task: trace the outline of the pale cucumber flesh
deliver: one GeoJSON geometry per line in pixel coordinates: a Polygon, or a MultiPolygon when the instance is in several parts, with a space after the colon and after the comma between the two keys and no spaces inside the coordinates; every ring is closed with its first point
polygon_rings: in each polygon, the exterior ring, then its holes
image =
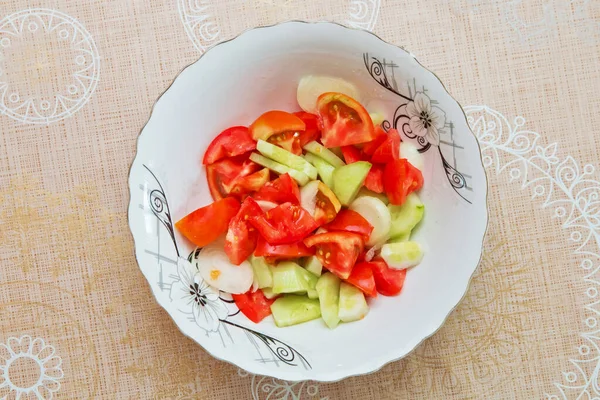
{"type": "Polygon", "coordinates": [[[272,288],[266,288],[262,289],[263,293],[267,299],[272,299],[277,297],[281,295],[279,294],[273,293],[272,288]]]}
{"type": "Polygon", "coordinates": [[[309,272],[294,262],[282,262],[272,268],[273,280],[273,292],[278,294],[281,293],[304,293],[315,288],[318,277],[309,272]]]}
{"type": "Polygon", "coordinates": [[[323,159],[313,154],[308,153],[304,155],[304,158],[314,166],[317,170],[318,175],[326,186],[332,187],[333,183],[333,174],[335,167],[323,159]]]}
{"type": "Polygon", "coordinates": [[[263,156],[257,153],[252,153],[250,156],[250,160],[264,167],[268,168],[278,174],[283,174],[287,173],[294,179],[302,186],[308,183],[310,179],[307,175],[301,172],[277,162],[269,158],[263,156]]]}
{"type": "Polygon", "coordinates": [[[362,186],[367,175],[372,165],[371,163],[364,161],[361,161],[336,168],[333,174],[333,179],[334,183],[332,189],[336,196],[343,205],[348,206],[354,199],[362,186]]]}
{"type": "Polygon", "coordinates": [[[322,272],[322,265],[321,263],[316,256],[310,256],[305,260],[304,267],[305,269],[313,274],[318,277],[321,276],[322,272]]]}
{"type": "Polygon", "coordinates": [[[275,323],[279,327],[284,327],[298,324],[319,318],[321,315],[319,300],[315,299],[310,299],[306,296],[290,295],[286,295],[279,298],[271,305],[271,310],[275,323]]]}
{"type": "Polygon", "coordinates": [[[359,320],[365,317],[369,310],[366,300],[363,294],[359,289],[352,285],[342,282],[340,286],[339,299],[339,309],[338,313],[339,319],[343,322],[350,322],[359,320]]]}
{"type": "Polygon", "coordinates": [[[339,305],[340,279],[331,273],[327,272],[320,277],[316,286],[316,290],[318,293],[322,317],[327,326],[331,329],[333,329],[340,323],[339,314],[339,305]]]}
{"type": "Polygon", "coordinates": [[[422,261],[423,253],[421,246],[418,242],[410,241],[405,242],[388,243],[381,247],[381,256],[391,269],[404,269],[413,267],[417,265],[422,261]]]}
{"type": "Polygon", "coordinates": [[[272,287],[273,283],[271,268],[266,262],[263,257],[257,257],[251,254],[250,260],[254,273],[254,277],[258,284],[258,288],[262,289],[265,288],[272,287]]]}
{"type": "Polygon", "coordinates": [[[320,157],[336,168],[345,165],[344,161],[330,150],[325,147],[317,142],[313,140],[304,146],[304,150],[317,156],[320,157]]]}
{"type": "Polygon", "coordinates": [[[263,140],[258,140],[257,145],[257,150],[265,156],[274,160],[282,164],[305,174],[311,179],[317,179],[317,169],[303,158],[288,151],[280,147],[267,142],[263,140]]]}
{"type": "Polygon", "coordinates": [[[392,218],[392,223],[390,233],[390,238],[394,238],[405,235],[411,231],[421,220],[424,214],[424,205],[421,201],[416,193],[412,193],[407,196],[405,203],[399,206],[393,205],[387,205],[392,218]]]}

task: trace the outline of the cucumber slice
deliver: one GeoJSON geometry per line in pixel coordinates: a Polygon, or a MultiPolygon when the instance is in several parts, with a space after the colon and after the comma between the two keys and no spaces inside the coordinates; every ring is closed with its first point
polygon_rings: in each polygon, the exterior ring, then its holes
{"type": "Polygon", "coordinates": [[[391,216],[388,208],[379,198],[363,196],[363,197],[358,198],[348,207],[362,216],[373,226],[373,230],[367,242],[367,246],[373,246],[381,243],[387,240],[391,226],[391,216]]]}
{"type": "Polygon", "coordinates": [[[393,205],[388,205],[392,220],[390,232],[390,238],[394,238],[410,234],[411,230],[421,221],[424,213],[424,205],[421,201],[416,193],[412,193],[407,196],[405,203],[399,206],[393,205]]]}
{"type": "Polygon", "coordinates": [[[279,294],[273,293],[272,288],[266,288],[262,289],[263,293],[267,299],[272,299],[277,297],[281,295],[279,294]]]}
{"type": "Polygon", "coordinates": [[[272,269],[273,279],[273,292],[278,294],[281,293],[306,293],[307,291],[315,288],[318,277],[309,272],[294,262],[282,262],[272,269]]]}
{"type": "Polygon", "coordinates": [[[381,256],[390,268],[401,270],[413,267],[419,264],[423,257],[423,252],[421,246],[418,242],[409,241],[407,242],[389,243],[382,246],[381,252],[381,256]]]}
{"type": "Polygon", "coordinates": [[[313,274],[318,277],[321,276],[322,272],[322,265],[321,263],[316,256],[310,256],[305,260],[304,267],[305,269],[313,274]]]}
{"type": "Polygon", "coordinates": [[[406,242],[410,240],[411,232],[409,231],[408,233],[404,234],[401,235],[394,238],[392,238],[386,243],[393,243],[406,242]]]}
{"type": "Polygon", "coordinates": [[[310,289],[307,291],[307,295],[309,299],[317,299],[319,298],[318,293],[316,290],[317,289],[310,289]]]}
{"type": "Polygon", "coordinates": [[[365,197],[373,197],[377,198],[387,205],[389,204],[389,200],[387,196],[385,194],[381,193],[377,193],[370,190],[363,186],[359,191],[356,198],[365,197]]]}
{"type": "Polygon", "coordinates": [[[271,310],[275,323],[279,327],[285,327],[309,321],[320,317],[321,313],[319,301],[315,299],[310,299],[306,296],[290,295],[286,295],[277,299],[271,306],[271,310]]]}
{"type": "Polygon", "coordinates": [[[316,289],[318,293],[322,317],[326,324],[330,329],[334,329],[339,324],[340,320],[338,315],[339,311],[339,305],[340,279],[336,276],[329,272],[322,275],[317,282],[316,289]]]}
{"type": "Polygon", "coordinates": [[[258,257],[251,255],[249,260],[252,266],[254,273],[254,278],[258,283],[258,288],[262,289],[273,286],[273,281],[271,269],[269,265],[266,262],[263,257],[258,257]]]}
{"type": "Polygon", "coordinates": [[[326,186],[333,187],[333,174],[335,167],[320,157],[310,153],[304,154],[304,158],[314,166],[317,170],[318,175],[326,186]]]}
{"type": "Polygon", "coordinates": [[[364,318],[369,310],[366,300],[363,294],[359,289],[352,285],[342,282],[340,286],[339,297],[339,307],[338,316],[341,321],[348,322],[356,321],[364,318]]]}
{"type": "Polygon", "coordinates": [[[304,146],[304,150],[317,156],[321,158],[333,166],[337,168],[345,165],[344,161],[339,157],[331,151],[322,145],[315,141],[312,141],[304,146]]]}
{"type": "Polygon", "coordinates": [[[334,184],[332,189],[336,196],[342,204],[348,206],[354,199],[362,186],[367,175],[372,165],[371,163],[364,161],[360,161],[351,164],[336,168],[333,174],[333,178],[334,184]]]}
{"type": "Polygon", "coordinates": [[[299,185],[303,186],[310,180],[308,176],[302,172],[301,172],[272,160],[257,153],[252,153],[250,156],[250,160],[279,174],[283,174],[288,173],[291,177],[297,181],[299,185]]]}
{"type": "Polygon", "coordinates": [[[294,169],[307,175],[311,179],[317,179],[317,169],[311,164],[301,157],[294,154],[282,148],[262,140],[258,140],[257,145],[257,150],[265,156],[274,160],[290,168],[294,169]]]}
{"type": "Polygon", "coordinates": [[[400,154],[402,158],[406,158],[409,162],[412,165],[421,171],[423,171],[424,166],[424,162],[423,155],[419,152],[417,147],[411,143],[406,141],[402,141],[400,145],[400,154]]]}

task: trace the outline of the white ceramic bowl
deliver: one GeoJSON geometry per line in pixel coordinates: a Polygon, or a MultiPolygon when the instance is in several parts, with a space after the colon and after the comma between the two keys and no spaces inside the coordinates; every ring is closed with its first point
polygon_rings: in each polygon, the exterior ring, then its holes
{"type": "Polygon", "coordinates": [[[477,140],[470,130],[461,107],[447,92],[436,76],[421,65],[407,51],[385,42],[369,32],[350,29],[331,23],[288,22],[274,26],[254,29],[209,50],[196,62],[183,70],[154,106],[151,117],[141,133],[129,180],[131,194],[129,217],[138,263],[160,305],[168,312],[182,332],[197,342],[216,358],[230,362],[250,372],[288,380],[332,381],[377,370],[388,362],[402,358],[438,329],[463,296],[480,259],[488,217],[486,207],[487,185],[477,140]],[[233,125],[249,125],[259,114],[272,109],[297,110],[296,91],[298,79],[307,74],[329,75],[345,78],[358,86],[366,103],[383,111],[390,126],[397,127],[404,138],[422,148],[425,160],[424,177],[425,183],[421,196],[426,206],[426,215],[414,238],[427,248],[423,263],[408,272],[403,292],[397,297],[380,296],[370,302],[371,310],[364,320],[328,330],[321,319],[288,328],[277,328],[270,317],[256,325],[237,312],[235,307],[207,289],[195,274],[195,266],[185,260],[194,247],[173,229],[173,223],[190,212],[212,202],[201,161],[207,145],[223,129],[233,125]],[[436,129],[424,127],[416,115],[424,112],[431,116],[436,129]]]}

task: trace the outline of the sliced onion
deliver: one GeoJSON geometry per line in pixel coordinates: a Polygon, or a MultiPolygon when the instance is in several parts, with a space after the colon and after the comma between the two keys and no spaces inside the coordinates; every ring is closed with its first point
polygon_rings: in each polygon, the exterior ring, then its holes
{"type": "Polygon", "coordinates": [[[319,189],[319,181],[311,181],[300,189],[300,203],[301,207],[305,209],[311,216],[315,216],[317,198],[317,194],[319,189]]]}
{"type": "Polygon", "coordinates": [[[277,205],[276,203],[264,200],[256,200],[256,202],[262,210],[264,212],[266,212],[278,206],[277,205]]]}
{"type": "Polygon", "coordinates": [[[406,158],[409,162],[409,163],[418,169],[422,172],[424,167],[424,162],[423,155],[418,152],[418,148],[414,145],[406,141],[402,141],[400,145],[400,158],[406,158]]]}
{"type": "Polygon", "coordinates": [[[373,230],[367,243],[367,246],[373,246],[386,240],[391,228],[391,216],[387,207],[380,199],[369,196],[362,196],[353,201],[349,208],[358,213],[364,218],[373,226],[373,230]]]}
{"type": "Polygon", "coordinates": [[[254,276],[252,266],[248,261],[244,261],[238,266],[231,263],[228,258],[222,247],[216,247],[214,243],[203,248],[198,256],[194,261],[201,277],[211,286],[219,290],[233,294],[239,294],[247,292],[253,286],[254,276]]]}
{"type": "Polygon", "coordinates": [[[380,250],[384,243],[385,242],[380,242],[380,243],[373,246],[365,253],[365,261],[369,262],[370,261],[375,257],[377,252],[380,250]]]}
{"type": "Polygon", "coordinates": [[[303,77],[298,84],[297,93],[297,102],[304,111],[315,114],[317,113],[317,100],[320,95],[327,92],[336,92],[345,94],[360,102],[359,92],[355,85],[343,79],[334,77],[309,75],[303,77]]]}

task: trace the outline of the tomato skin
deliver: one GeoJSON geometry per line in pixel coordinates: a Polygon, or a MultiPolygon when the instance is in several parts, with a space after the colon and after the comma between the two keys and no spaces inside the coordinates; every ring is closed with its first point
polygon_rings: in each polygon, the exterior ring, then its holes
{"type": "Polygon", "coordinates": [[[376,193],[384,193],[384,184],[383,180],[384,172],[384,166],[377,164],[373,164],[364,182],[364,186],[368,189],[376,193]]]}
{"type": "Polygon", "coordinates": [[[341,208],[341,204],[331,189],[321,182],[319,182],[316,198],[316,207],[314,215],[314,218],[318,226],[326,224],[335,219],[337,214],[341,208]]]}
{"type": "Polygon", "coordinates": [[[362,149],[365,154],[371,156],[376,151],[379,146],[385,142],[388,136],[381,126],[377,125],[374,129],[374,134],[375,136],[373,140],[369,142],[364,144],[362,149]]]}
{"type": "Polygon", "coordinates": [[[317,247],[316,256],[325,268],[342,279],[347,279],[350,275],[357,258],[364,248],[364,242],[361,235],[349,232],[329,232],[311,236],[304,240],[304,244],[309,247],[317,247]]]}
{"type": "Polygon", "coordinates": [[[267,183],[252,196],[257,200],[264,200],[279,204],[289,202],[293,204],[300,204],[300,193],[299,188],[295,180],[291,178],[289,174],[286,173],[281,175],[276,179],[267,183]]]}
{"type": "Polygon", "coordinates": [[[322,143],[327,148],[344,146],[369,142],[375,138],[374,127],[373,123],[369,114],[363,106],[355,100],[341,93],[328,92],[320,95],[317,101],[318,112],[323,124],[322,137],[322,143]]]}
{"type": "Polygon", "coordinates": [[[235,126],[225,130],[215,137],[208,147],[204,155],[203,162],[204,165],[212,164],[222,159],[240,155],[256,149],[256,143],[252,138],[247,127],[241,126],[235,126]]]}
{"type": "Polygon", "coordinates": [[[355,162],[362,161],[366,161],[367,159],[361,152],[359,149],[351,145],[347,145],[349,146],[345,146],[341,147],[342,154],[347,165],[348,164],[355,163],[355,162]]]}
{"type": "Polygon", "coordinates": [[[315,254],[315,250],[306,246],[302,241],[290,244],[276,245],[271,245],[263,238],[259,235],[256,248],[254,255],[258,257],[265,257],[269,263],[273,264],[279,260],[287,260],[310,256],[315,254]]]}
{"type": "Polygon", "coordinates": [[[302,111],[293,113],[293,114],[301,119],[305,124],[305,128],[304,132],[300,132],[298,139],[299,146],[303,147],[309,142],[318,140],[321,135],[321,121],[317,115],[302,111]]]}
{"type": "Polygon", "coordinates": [[[240,204],[238,200],[232,197],[228,197],[217,201],[209,205],[198,209],[189,214],[177,222],[175,225],[179,232],[194,244],[199,247],[204,247],[212,242],[227,231],[230,220],[236,215],[240,208],[240,204]]]}
{"type": "Polygon", "coordinates": [[[370,236],[373,228],[367,220],[358,213],[349,209],[344,209],[338,213],[335,219],[332,222],[322,227],[329,231],[345,231],[359,234],[367,240],[370,236]]]}
{"type": "Polygon", "coordinates": [[[266,241],[271,244],[285,244],[294,243],[303,239],[318,227],[318,224],[306,210],[299,206],[291,203],[284,203],[272,209],[261,215],[250,218],[249,221],[257,230],[266,241]]]}
{"type": "Polygon", "coordinates": [[[375,282],[376,288],[379,293],[385,296],[394,296],[400,293],[404,284],[407,270],[397,270],[389,268],[383,259],[377,258],[368,263],[371,268],[375,282]]]}
{"type": "Polygon", "coordinates": [[[227,158],[206,166],[207,179],[210,192],[214,200],[220,200],[229,195],[235,180],[242,177],[249,175],[259,170],[262,167],[243,156],[227,158]]]}
{"type": "Polygon", "coordinates": [[[269,168],[264,168],[259,171],[246,176],[241,176],[235,179],[232,183],[232,188],[229,194],[236,195],[241,195],[248,194],[254,192],[258,190],[262,187],[269,181],[270,173],[269,168]]]}
{"type": "Polygon", "coordinates": [[[387,164],[384,170],[383,178],[384,188],[391,204],[396,205],[403,205],[407,195],[419,189],[423,186],[423,177],[421,171],[413,166],[405,159],[399,159],[387,164]]]}
{"type": "Polygon", "coordinates": [[[229,223],[227,233],[225,240],[224,250],[231,262],[236,265],[240,265],[244,261],[253,253],[256,247],[258,237],[258,233],[248,222],[249,218],[263,214],[260,207],[252,198],[247,197],[242,204],[237,214],[233,217],[229,223]]]}
{"type": "Polygon", "coordinates": [[[376,149],[371,158],[372,162],[377,163],[381,163],[385,164],[393,161],[399,159],[399,149],[401,140],[398,131],[394,129],[390,129],[387,134],[386,140],[376,149]]]}
{"type": "Polygon", "coordinates": [[[305,123],[298,117],[285,111],[273,110],[264,113],[250,125],[249,130],[252,139],[257,140],[261,139],[266,140],[273,135],[291,131],[292,132],[299,132],[305,130],[305,123]]]}
{"type": "Polygon", "coordinates": [[[377,297],[377,292],[376,285],[373,272],[370,263],[362,262],[355,265],[349,277],[346,281],[351,284],[358,288],[366,295],[372,297],[377,297]]]}
{"type": "Polygon", "coordinates": [[[239,310],[249,319],[254,323],[258,323],[271,314],[270,306],[276,299],[267,299],[262,290],[258,289],[257,291],[253,292],[250,291],[243,294],[232,294],[232,297],[239,310]]]}

